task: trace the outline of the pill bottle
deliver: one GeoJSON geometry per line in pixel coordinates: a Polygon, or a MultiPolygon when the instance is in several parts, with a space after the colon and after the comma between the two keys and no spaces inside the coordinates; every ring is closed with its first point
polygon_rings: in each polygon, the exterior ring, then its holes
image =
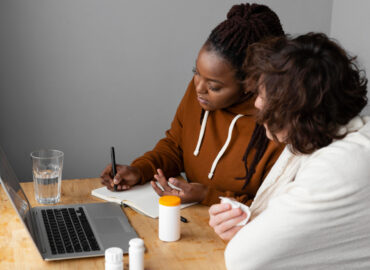
{"type": "Polygon", "coordinates": [[[145,251],[144,245],[144,241],[140,238],[134,238],[129,241],[129,269],[132,270],[144,270],[144,249],[145,251]]]}
{"type": "Polygon", "coordinates": [[[163,196],[159,198],[159,227],[158,232],[160,240],[168,242],[177,241],[180,237],[180,207],[181,201],[178,196],[163,196]]]}
{"type": "Polygon", "coordinates": [[[121,248],[116,247],[112,247],[105,250],[105,270],[123,270],[124,266],[123,265],[123,252],[121,248]]]}

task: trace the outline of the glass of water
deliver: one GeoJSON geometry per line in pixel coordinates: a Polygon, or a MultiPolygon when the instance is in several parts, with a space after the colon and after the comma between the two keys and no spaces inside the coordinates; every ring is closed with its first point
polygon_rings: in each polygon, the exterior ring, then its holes
{"type": "Polygon", "coordinates": [[[33,178],[34,185],[35,197],[38,202],[42,204],[52,204],[60,202],[61,190],[61,184],[63,164],[63,159],[64,155],[62,151],[48,149],[44,150],[35,151],[31,153],[32,162],[33,178]]]}

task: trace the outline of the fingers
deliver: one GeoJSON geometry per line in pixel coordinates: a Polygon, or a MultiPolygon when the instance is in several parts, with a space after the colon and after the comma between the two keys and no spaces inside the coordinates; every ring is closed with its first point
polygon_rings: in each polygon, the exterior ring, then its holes
{"type": "Polygon", "coordinates": [[[124,165],[117,165],[117,174],[114,176],[113,185],[116,184],[118,190],[126,190],[130,189],[133,185],[137,184],[138,180],[138,176],[135,176],[132,171],[130,166],[124,165]]]}
{"type": "Polygon", "coordinates": [[[222,203],[218,204],[215,204],[210,207],[209,212],[210,216],[214,216],[219,214],[223,212],[225,212],[231,209],[232,208],[230,204],[222,203]]]}
{"type": "Polygon", "coordinates": [[[178,180],[174,178],[170,178],[170,179],[172,186],[170,186],[162,170],[161,169],[157,169],[158,174],[154,175],[154,178],[158,181],[159,185],[163,188],[163,190],[159,187],[155,181],[151,181],[151,184],[156,193],[160,196],[168,195],[172,195],[179,196],[181,200],[182,204],[184,202],[183,200],[185,199],[183,189],[187,190],[190,188],[186,188],[186,182],[185,185],[182,185],[181,181],[178,180]]]}
{"type": "Polygon", "coordinates": [[[171,192],[172,190],[172,189],[168,184],[166,177],[164,175],[162,170],[161,169],[157,169],[158,174],[154,175],[154,177],[159,183],[162,187],[163,187],[164,191],[171,192]]]}
{"type": "Polygon", "coordinates": [[[207,187],[199,183],[189,183],[179,180],[175,178],[170,178],[169,181],[169,186],[173,188],[173,192],[177,192],[179,197],[181,198],[181,202],[183,203],[200,202],[205,198],[207,191],[207,187]]]}
{"type": "Polygon", "coordinates": [[[210,220],[210,226],[214,227],[222,225],[225,230],[230,229],[226,226],[230,226],[230,227],[234,226],[242,220],[243,220],[243,217],[246,218],[246,214],[239,208],[234,208],[227,211],[225,211],[213,216],[210,220]],[[240,220],[237,223],[236,220],[240,220]]]}
{"type": "MultiPolygon", "coordinates": [[[[128,190],[132,187],[129,185],[124,185],[118,184],[117,187],[117,191],[123,191],[128,190]]],[[[114,184],[113,187],[112,186],[111,190],[114,190],[114,184]]]]}
{"type": "Polygon", "coordinates": [[[215,227],[236,217],[241,216],[242,212],[240,208],[237,208],[233,209],[229,204],[229,209],[223,211],[223,209],[228,209],[224,206],[228,204],[217,204],[219,205],[215,205],[215,207],[209,210],[210,214],[210,219],[209,224],[211,227],[215,227]]]}
{"type": "Polygon", "coordinates": [[[111,189],[112,188],[110,182],[110,180],[105,179],[101,179],[101,184],[105,186],[109,189],[111,189]]]}
{"type": "Polygon", "coordinates": [[[111,164],[108,164],[102,172],[100,176],[101,178],[105,178],[105,177],[107,174],[110,178],[111,174],[112,168],[111,164]]]}
{"type": "Polygon", "coordinates": [[[210,213],[210,219],[209,224],[220,237],[225,240],[229,240],[240,230],[241,226],[237,226],[237,224],[246,218],[246,214],[240,208],[236,208],[228,210],[225,210],[228,204],[218,204],[211,207],[209,211],[210,213]]]}
{"type": "Polygon", "coordinates": [[[106,186],[108,189],[113,190],[113,181],[111,173],[112,169],[112,167],[111,165],[107,165],[103,171],[100,176],[102,185],[106,186]]]}
{"type": "Polygon", "coordinates": [[[173,185],[174,187],[185,191],[189,189],[190,185],[189,183],[179,180],[175,178],[169,178],[169,183],[173,185]]]}
{"type": "Polygon", "coordinates": [[[127,165],[117,165],[117,173],[116,175],[112,175],[112,165],[110,164],[108,165],[107,165],[103,171],[100,176],[102,185],[105,185],[109,190],[114,191],[114,187],[115,183],[117,186],[117,190],[120,191],[127,190],[131,188],[131,186],[125,182],[124,178],[126,174],[127,176],[130,172],[127,169],[127,165]]]}
{"type": "Polygon", "coordinates": [[[156,181],[152,181],[150,182],[152,186],[152,187],[159,196],[163,196],[164,195],[162,190],[159,188],[155,182],[156,181]]]}
{"type": "Polygon", "coordinates": [[[163,190],[158,186],[157,182],[153,181],[151,181],[151,184],[156,193],[160,196],[169,195],[179,196],[182,202],[182,197],[179,191],[175,189],[172,189],[168,191],[164,190],[163,190]]]}
{"type": "Polygon", "coordinates": [[[218,234],[220,238],[227,241],[231,240],[234,236],[242,227],[243,226],[235,226],[229,230],[222,233],[223,234],[218,234]]]}
{"type": "Polygon", "coordinates": [[[100,177],[102,178],[101,183],[111,190],[114,190],[114,185],[117,185],[117,190],[120,191],[127,190],[131,188],[133,186],[140,182],[140,172],[137,168],[125,165],[123,165],[117,164],[116,167],[117,171],[116,175],[112,175],[112,167],[110,163],[103,171],[100,177]]]}
{"type": "Polygon", "coordinates": [[[216,224],[215,229],[216,233],[221,233],[231,229],[232,227],[237,226],[237,224],[247,217],[246,213],[245,213],[239,208],[234,209],[230,210],[230,213],[222,214],[219,215],[226,215],[223,217],[219,217],[221,221],[222,222],[217,223],[219,221],[216,216],[215,220],[216,224]],[[227,216],[226,218],[224,217],[227,216]]]}
{"type": "Polygon", "coordinates": [[[103,181],[108,182],[112,179],[111,174],[112,169],[111,165],[107,165],[103,171],[102,172],[100,176],[100,177],[103,181]]]}
{"type": "Polygon", "coordinates": [[[125,181],[122,177],[121,172],[118,172],[114,177],[113,181],[111,182],[111,186],[114,187],[114,185],[117,185],[117,190],[126,190],[130,188],[130,186],[126,184],[125,185],[125,181]]]}

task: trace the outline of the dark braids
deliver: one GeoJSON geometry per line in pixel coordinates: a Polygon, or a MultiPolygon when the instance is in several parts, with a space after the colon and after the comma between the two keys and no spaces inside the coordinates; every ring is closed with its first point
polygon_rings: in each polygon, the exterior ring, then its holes
{"type": "MultiPolygon", "coordinates": [[[[217,54],[229,62],[235,69],[236,78],[242,81],[245,79],[245,73],[242,68],[243,62],[246,56],[246,52],[249,45],[267,38],[271,36],[282,36],[284,33],[278,16],[268,7],[264,5],[246,3],[233,6],[227,14],[227,19],[219,24],[211,33],[206,42],[204,47],[208,50],[217,52],[217,54]]],[[[246,175],[236,179],[245,181],[243,189],[247,186],[255,171],[256,166],[263,156],[269,143],[269,140],[266,135],[264,126],[256,124],[250,141],[246,149],[243,159],[246,170],[246,175]],[[248,165],[247,158],[250,153],[255,148],[255,155],[250,165],[248,165]]],[[[250,94],[246,99],[253,98],[250,94]]],[[[203,118],[204,112],[202,112],[201,119],[203,118]]]]}
{"type": "Polygon", "coordinates": [[[225,59],[229,61],[236,70],[236,74],[237,78],[243,80],[245,76],[242,65],[246,55],[246,51],[249,45],[262,40],[270,36],[278,36],[285,35],[278,17],[269,7],[257,4],[246,4],[234,5],[227,14],[227,19],[219,24],[211,33],[205,44],[208,49],[216,52],[225,59]]]}
{"type": "Polygon", "coordinates": [[[244,177],[236,178],[237,180],[241,180],[245,179],[245,182],[242,188],[243,189],[248,185],[249,181],[253,175],[255,171],[255,169],[258,163],[261,159],[268,146],[269,142],[269,139],[265,136],[266,132],[264,126],[262,125],[256,124],[255,128],[252,135],[250,142],[244,155],[243,158],[246,170],[246,176],[244,177]],[[250,152],[252,148],[256,148],[256,153],[252,162],[249,169],[248,168],[247,157],[250,152]]]}

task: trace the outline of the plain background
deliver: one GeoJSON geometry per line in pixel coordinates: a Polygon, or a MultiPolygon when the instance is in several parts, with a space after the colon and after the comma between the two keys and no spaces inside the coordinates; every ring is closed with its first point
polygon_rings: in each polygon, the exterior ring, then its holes
{"type": "MultiPolygon", "coordinates": [[[[189,0],[185,1],[163,0],[155,1],[97,0],[0,0],[0,142],[19,178],[24,181],[32,180],[30,152],[42,148],[55,148],[63,151],[65,155],[63,179],[97,177],[110,160],[109,147],[116,146],[117,163],[129,163],[136,157],[151,149],[169,127],[179,102],[192,76],[191,71],[200,48],[213,28],[224,19],[230,7],[241,1],[209,0],[189,0]]],[[[332,36],[358,57],[361,64],[369,70],[369,59],[370,37],[364,33],[370,24],[367,12],[370,8],[370,3],[365,0],[352,1],[338,0],[272,0],[255,2],[267,4],[278,14],[287,33],[294,34],[318,31],[332,36]]]]}

